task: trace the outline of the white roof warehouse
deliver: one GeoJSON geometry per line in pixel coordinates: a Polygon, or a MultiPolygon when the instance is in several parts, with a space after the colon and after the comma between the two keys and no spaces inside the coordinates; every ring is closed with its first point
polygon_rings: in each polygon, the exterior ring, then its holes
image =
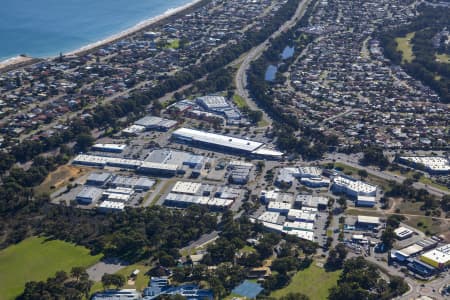
{"type": "Polygon", "coordinates": [[[182,142],[194,144],[201,146],[218,148],[224,150],[252,155],[272,157],[276,158],[281,157],[283,153],[264,147],[264,143],[228,136],[191,129],[185,128],[176,129],[172,134],[172,138],[182,142]]]}

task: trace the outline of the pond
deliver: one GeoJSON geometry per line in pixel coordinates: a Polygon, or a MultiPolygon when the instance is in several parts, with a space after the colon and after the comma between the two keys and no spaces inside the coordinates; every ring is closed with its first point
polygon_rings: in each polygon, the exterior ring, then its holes
{"type": "Polygon", "coordinates": [[[274,65],[269,65],[266,70],[265,75],[265,80],[268,81],[273,81],[275,80],[278,67],[274,65]]]}
{"type": "Polygon", "coordinates": [[[294,53],[294,47],[286,46],[283,51],[281,55],[281,58],[284,60],[292,57],[294,53]]]}

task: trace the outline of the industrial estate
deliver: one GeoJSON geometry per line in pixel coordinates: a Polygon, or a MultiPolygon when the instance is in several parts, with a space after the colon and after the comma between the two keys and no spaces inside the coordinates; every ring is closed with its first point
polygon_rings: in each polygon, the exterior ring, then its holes
{"type": "MultiPolygon", "coordinates": [[[[441,60],[449,57],[449,3],[445,1],[387,1],[246,0],[212,1],[198,1],[186,10],[118,40],[81,53],[42,60],[0,72],[1,179],[0,273],[9,274],[12,262],[21,271],[20,259],[9,259],[36,236],[89,250],[95,263],[74,263],[69,268],[48,263],[46,268],[33,267],[32,276],[0,288],[6,299],[319,299],[444,299],[450,295],[450,115],[445,86],[449,64],[439,61],[432,79],[415,74],[422,68],[420,39],[433,30],[430,46],[441,60]],[[407,43],[417,58],[413,64],[395,62],[395,55],[406,55],[402,39],[387,32],[404,32],[412,25],[416,36],[407,43]],[[423,21],[431,12],[436,15],[435,21],[423,21]],[[402,48],[391,54],[393,45],[402,48]]],[[[37,262],[44,261],[46,253],[31,249],[37,262]]]]}

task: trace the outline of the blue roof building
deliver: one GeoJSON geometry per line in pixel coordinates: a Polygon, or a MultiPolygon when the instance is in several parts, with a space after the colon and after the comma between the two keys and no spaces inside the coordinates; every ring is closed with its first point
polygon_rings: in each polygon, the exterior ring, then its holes
{"type": "Polygon", "coordinates": [[[161,295],[180,295],[184,297],[189,300],[213,300],[213,293],[211,290],[207,290],[199,289],[198,285],[192,284],[186,284],[178,286],[171,286],[169,285],[167,277],[152,277],[151,279],[150,286],[144,289],[143,296],[143,300],[152,300],[156,298],[161,295]]]}

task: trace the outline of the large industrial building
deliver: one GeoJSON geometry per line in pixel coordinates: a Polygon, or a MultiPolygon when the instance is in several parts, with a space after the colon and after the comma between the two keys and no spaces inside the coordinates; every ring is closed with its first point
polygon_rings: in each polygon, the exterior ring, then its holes
{"type": "Polygon", "coordinates": [[[440,247],[425,253],[421,255],[420,260],[436,268],[441,269],[445,268],[445,267],[450,265],[450,244],[447,244],[447,245],[440,247]]]}
{"type": "Polygon", "coordinates": [[[92,150],[95,151],[103,152],[120,153],[126,148],[126,145],[124,144],[95,144],[92,146],[92,150]]]}
{"type": "Polygon", "coordinates": [[[166,131],[173,127],[177,125],[177,122],[173,120],[166,119],[155,116],[147,116],[145,117],[140,119],[135,122],[134,121],[134,125],[142,126],[143,127],[147,130],[157,130],[166,131]]]}
{"type": "Polygon", "coordinates": [[[377,188],[376,186],[351,178],[342,176],[337,176],[333,178],[332,191],[340,193],[344,193],[350,197],[357,199],[358,196],[376,196],[377,188]]]}
{"type": "Polygon", "coordinates": [[[403,156],[399,158],[399,161],[405,164],[410,165],[413,167],[425,168],[426,171],[433,174],[446,174],[450,173],[450,160],[444,157],[426,156],[403,156]]]}
{"type": "Polygon", "coordinates": [[[283,156],[283,152],[276,151],[265,147],[264,143],[228,136],[212,133],[192,129],[184,128],[176,129],[172,134],[172,138],[176,141],[189,144],[200,147],[211,148],[218,150],[227,151],[234,154],[242,154],[260,157],[279,159],[283,156]]]}
{"type": "Polygon", "coordinates": [[[199,205],[208,207],[209,209],[219,211],[228,208],[230,208],[234,201],[240,194],[236,189],[230,189],[228,193],[226,188],[218,188],[214,185],[209,185],[196,182],[184,181],[177,181],[169,193],[164,200],[164,204],[167,206],[182,208],[188,207],[192,205],[199,205]]]}
{"type": "Polygon", "coordinates": [[[149,162],[137,160],[109,157],[90,155],[80,154],[73,160],[73,164],[104,168],[105,166],[127,169],[136,170],[143,173],[147,173],[166,176],[175,176],[179,169],[180,168],[176,165],[149,162]]]}

